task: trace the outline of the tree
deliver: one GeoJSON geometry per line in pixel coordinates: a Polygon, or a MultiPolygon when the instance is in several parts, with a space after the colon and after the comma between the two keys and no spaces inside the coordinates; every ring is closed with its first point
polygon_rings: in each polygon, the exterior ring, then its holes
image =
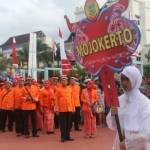
{"type": "Polygon", "coordinates": [[[37,63],[39,68],[41,62],[44,66],[45,67],[51,67],[54,60],[54,58],[52,48],[51,48],[46,44],[41,41],[42,40],[38,40],[37,43],[37,63]]]}
{"type": "Polygon", "coordinates": [[[147,54],[145,54],[145,57],[149,63],[150,59],[150,49],[149,49],[147,54]]]}
{"type": "Polygon", "coordinates": [[[1,53],[0,54],[0,71],[3,71],[7,69],[5,68],[10,68],[12,66],[12,62],[11,59],[10,59],[6,57],[1,53]]]}
{"type": "Polygon", "coordinates": [[[144,72],[144,76],[147,78],[149,78],[150,76],[150,65],[144,65],[143,68],[144,72]]]}
{"type": "MultiPolygon", "coordinates": [[[[53,53],[52,49],[46,44],[41,41],[42,40],[37,40],[37,66],[39,69],[41,63],[43,66],[44,67],[51,67],[54,60],[53,53]]],[[[19,62],[19,66],[22,67],[26,65],[24,64],[28,64],[29,48],[29,44],[25,44],[22,49],[23,50],[18,51],[17,54],[19,62]]]]}
{"type": "Polygon", "coordinates": [[[19,63],[19,65],[21,68],[28,64],[28,58],[29,48],[29,44],[24,44],[23,48],[21,48],[23,49],[17,52],[17,56],[19,63]]]}

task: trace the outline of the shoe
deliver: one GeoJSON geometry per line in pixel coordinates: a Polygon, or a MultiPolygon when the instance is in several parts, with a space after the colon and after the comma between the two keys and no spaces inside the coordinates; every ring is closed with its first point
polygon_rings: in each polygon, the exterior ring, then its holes
{"type": "Polygon", "coordinates": [[[5,129],[2,129],[1,132],[4,132],[2,133],[6,132],[5,129]]]}
{"type": "Polygon", "coordinates": [[[82,131],[82,129],[75,129],[75,131],[82,131]]]}
{"type": "Polygon", "coordinates": [[[41,137],[37,134],[33,135],[31,136],[33,137],[41,137]]]}
{"type": "Polygon", "coordinates": [[[54,131],[48,131],[47,134],[54,134],[54,131]]]}
{"type": "Polygon", "coordinates": [[[23,136],[28,139],[29,138],[31,137],[28,135],[23,136]]]}
{"type": "Polygon", "coordinates": [[[21,133],[17,133],[16,136],[18,137],[23,135],[21,133]]]}
{"type": "Polygon", "coordinates": [[[61,140],[62,144],[63,143],[67,141],[68,140],[62,139],[61,140]]]}
{"type": "Polygon", "coordinates": [[[67,141],[74,141],[74,139],[72,138],[68,138],[67,141]]]}
{"type": "Polygon", "coordinates": [[[88,139],[89,137],[90,139],[90,135],[85,135],[84,138],[88,139]]]}

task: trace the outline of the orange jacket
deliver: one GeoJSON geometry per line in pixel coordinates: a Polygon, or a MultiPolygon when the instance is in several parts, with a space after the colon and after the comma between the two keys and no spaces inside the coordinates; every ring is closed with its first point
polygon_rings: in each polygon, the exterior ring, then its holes
{"type": "Polygon", "coordinates": [[[5,88],[4,88],[1,93],[0,104],[0,108],[6,110],[13,110],[14,108],[14,90],[15,89],[11,88],[9,90],[5,88]]]}
{"type": "Polygon", "coordinates": [[[55,97],[56,95],[56,105],[59,112],[71,112],[75,111],[74,100],[73,102],[72,95],[72,91],[70,87],[71,86],[65,86],[67,87],[61,86],[56,90],[55,97]]]}
{"type": "Polygon", "coordinates": [[[83,89],[81,95],[81,101],[83,102],[82,109],[84,111],[91,111],[90,107],[94,102],[98,101],[98,97],[99,99],[98,94],[97,90],[93,89],[92,90],[90,95],[90,93],[87,89],[83,89]]]}
{"type": "Polygon", "coordinates": [[[44,107],[49,108],[53,108],[54,106],[54,93],[52,89],[50,88],[48,89],[42,88],[40,92],[40,96],[39,97],[41,106],[44,107]]]}
{"type": "Polygon", "coordinates": [[[25,87],[25,91],[26,95],[25,93],[26,100],[23,101],[22,105],[22,109],[25,110],[35,110],[36,108],[36,103],[31,100],[29,94],[28,93],[29,92],[34,100],[37,101],[38,101],[39,97],[39,92],[38,87],[32,86],[27,86],[25,87]],[[28,92],[27,91],[28,89],[28,92]]]}
{"type": "Polygon", "coordinates": [[[72,98],[74,101],[75,108],[76,107],[80,107],[80,86],[76,84],[77,85],[70,85],[70,86],[72,90],[72,98]]]}
{"type": "Polygon", "coordinates": [[[14,88],[14,109],[21,109],[22,108],[22,104],[24,100],[26,95],[26,91],[25,91],[24,87],[15,86],[17,87],[14,88]]]}

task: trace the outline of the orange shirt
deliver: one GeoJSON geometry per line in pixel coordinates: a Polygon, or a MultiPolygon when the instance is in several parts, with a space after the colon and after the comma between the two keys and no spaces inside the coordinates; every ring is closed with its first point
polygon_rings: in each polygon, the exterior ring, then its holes
{"type": "Polygon", "coordinates": [[[8,93],[8,89],[4,88],[1,93],[1,101],[0,105],[1,109],[8,110],[13,110],[14,108],[14,92],[13,88],[10,88],[8,93]]]}
{"type": "Polygon", "coordinates": [[[90,110],[90,105],[97,101],[98,101],[98,94],[97,90],[93,89],[91,92],[91,96],[88,90],[87,89],[83,89],[82,93],[81,94],[81,101],[83,102],[82,109],[84,111],[90,111],[91,109],[90,110]]]}
{"type": "Polygon", "coordinates": [[[26,95],[26,91],[25,91],[24,87],[15,86],[17,87],[14,88],[14,109],[21,109],[22,108],[22,104],[26,95]]]}
{"type": "Polygon", "coordinates": [[[36,103],[31,100],[28,99],[28,96],[30,98],[29,94],[28,93],[29,92],[34,100],[38,101],[39,96],[39,92],[38,88],[37,88],[34,86],[26,86],[25,89],[26,95],[25,93],[26,98],[27,99],[23,101],[22,105],[22,109],[25,110],[35,110],[36,108],[36,103]],[[27,91],[28,89],[28,92],[27,91]]]}
{"type": "Polygon", "coordinates": [[[39,97],[41,106],[44,107],[48,108],[52,108],[54,105],[54,93],[52,89],[50,88],[48,89],[42,88],[40,92],[40,96],[39,97]]]}
{"type": "Polygon", "coordinates": [[[75,111],[74,100],[73,102],[72,95],[72,91],[70,87],[71,86],[65,86],[67,87],[61,86],[56,90],[55,97],[56,95],[56,105],[59,112],[71,112],[75,111]]]}
{"type": "Polygon", "coordinates": [[[75,107],[80,107],[80,86],[76,84],[77,85],[70,85],[70,86],[72,90],[72,98],[74,101],[75,107]]]}

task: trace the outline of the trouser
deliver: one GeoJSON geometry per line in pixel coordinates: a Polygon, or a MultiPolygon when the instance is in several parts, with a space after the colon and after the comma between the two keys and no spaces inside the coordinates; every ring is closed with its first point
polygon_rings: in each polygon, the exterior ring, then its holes
{"type": "Polygon", "coordinates": [[[58,129],[59,127],[59,116],[55,114],[54,115],[54,120],[55,128],[58,129]]]}
{"type": "Polygon", "coordinates": [[[23,112],[21,109],[15,109],[14,113],[15,117],[15,127],[16,133],[17,133],[20,134],[18,133],[24,134],[24,125],[23,127],[24,123],[23,112]]]}
{"type": "Polygon", "coordinates": [[[60,112],[59,115],[60,127],[61,135],[61,139],[62,139],[66,140],[70,138],[70,132],[72,120],[72,112],[60,112]]]}
{"type": "Polygon", "coordinates": [[[14,115],[12,110],[1,110],[1,120],[2,118],[1,122],[2,120],[1,125],[1,130],[4,131],[5,131],[6,123],[8,117],[8,130],[11,131],[13,130],[13,127],[14,115]]]}
{"type": "Polygon", "coordinates": [[[80,107],[76,107],[75,110],[75,114],[74,112],[73,119],[75,131],[76,130],[80,129],[79,128],[79,124],[81,119],[80,112],[80,107]]]}
{"type": "Polygon", "coordinates": [[[24,125],[24,133],[25,135],[29,135],[30,134],[29,129],[29,117],[31,117],[32,130],[32,134],[33,136],[37,134],[36,121],[36,110],[23,110],[24,125]]]}
{"type": "Polygon", "coordinates": [[[0,108],[0,130],[2,130],[2,120],[1,116],[2,110],[0,108]]]}

